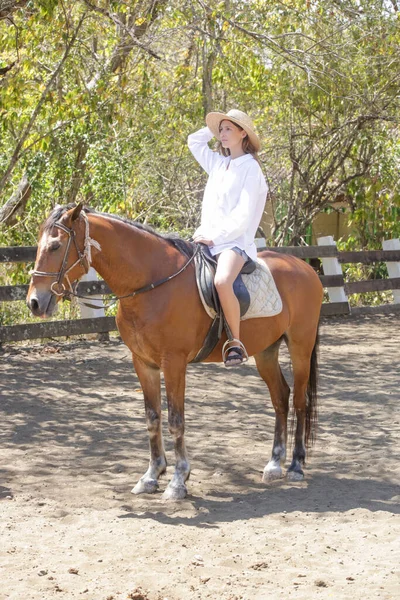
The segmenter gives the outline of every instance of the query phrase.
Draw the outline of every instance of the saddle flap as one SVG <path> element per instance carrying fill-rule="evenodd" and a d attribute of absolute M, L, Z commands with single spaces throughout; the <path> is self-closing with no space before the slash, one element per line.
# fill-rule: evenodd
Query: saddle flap
<path fill-rule="evenodd" d="M 201 250 L 197 255 L 195 260 L 196 270 L 196 280 L 202 301 L 207 313 L 213 318 L 220 312 L 220 305 L 214 282 L 217 261 L 211 254 L 209 249 L 205 244 L 200 244 Z M 238 299 L 240 307 L 240 316 L 242 317 L 248 310 L 250 303 L 250 295 L 241 277 L 242 270 L 234 282 L 233 287 L 235 294 Z M 246 273 L 252 273 L 256 267 L 255 263 L 251 259 L 243 265 L 249 269 Z"/>
<path fill-rule="evenodd" d="M 195 261 L 195 270 L 197 287 L 204 307 L 207 313 L 213 318 L 220 312 L 220 306 L 219 301 L 214 284 L 214 279 L 216 268 L 216 260 L 211 255 L 207 246 L 200 244 L 200 251 L 196 254 Z"/>

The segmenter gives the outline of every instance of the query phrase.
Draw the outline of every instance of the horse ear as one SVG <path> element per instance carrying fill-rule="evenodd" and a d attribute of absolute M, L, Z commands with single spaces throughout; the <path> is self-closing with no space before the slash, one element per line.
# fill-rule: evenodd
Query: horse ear
<path fill-rule="evenodd" d="M 82 202 L 79 202 L 75 207 L 71 215 L 71 220 L 72 222 L 76 220 L 79 216 L 83 207 L 83 206 Z"/>

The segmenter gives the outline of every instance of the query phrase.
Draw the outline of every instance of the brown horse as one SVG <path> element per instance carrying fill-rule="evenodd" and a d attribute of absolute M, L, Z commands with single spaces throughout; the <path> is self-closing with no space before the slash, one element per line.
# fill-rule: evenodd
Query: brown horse
<path fill-rule="evenodd" d="M 160 371 L 163 371 L 168 405 L 169 430 L 174 440 L 176 461 L 174 474 L 164 493 L 164 498 L 177 499 L 186 497 L 190 466 L 184 440 L 184 404 L 186 367 L 202 346 L 211 322 L 202 305 L 197 289 L 193 264 L 188 257 L 193 253 L 193 246 L 187 242 L 162 236 L 142 225 L 111 215 L 98 213 L 77 204 L 54 209 L 41 228 L 36 262 L 27 297 L 27 304 L 35 316 L 51 317 L 58 301 L 88 269 L 90 262 L 120 299 L 116 320 L 121 337 L 132 353 L 133 363 L 143 390 L 150 447 L 149 468 L 132 490 L 135 494 L 156 492 L 159 478 L 167 469 L 161 429 Z M 287 343 L 292 363 L 294 382 L 293 400 L 296 418 L 295 440 L 292 461 L 286 475 L 291 480 L 303 480 L 307 441 L 312 441 L 316 420 L 316 395 L 318 324 L 323 292 L 319 278 L 310 266 L 294 257 L 268 251 L 258 254 L 268 264 L 282 298 L 283 310 L 278 316 L 246 320 L 241 323 L 241 337 L 250 355 L 254 356 L 259 374 L 268 386 L 276 415 L 275 430 L 272 455 L 263 472 L 263 481 L 280 478 L 286 455 L 287 423 L 290 390 L 278 363 L 279 346 L 283 338 Z M 220 362 L 223 338 L 205 362 Z M 162 285 L 153 287 L 157 282 L 178 274 Z M 145 293 L 132 293 L 139 289 Z"/>

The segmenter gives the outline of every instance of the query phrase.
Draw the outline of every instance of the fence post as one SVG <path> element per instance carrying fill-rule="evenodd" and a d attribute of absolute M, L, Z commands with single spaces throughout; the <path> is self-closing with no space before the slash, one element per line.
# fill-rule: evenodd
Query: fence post
<path fill-rule="evenodd" d="M 263 248 L 265 249 L 266 245 L 266 241 L 265 238 L 261 237 L 258 237 L 254 239 L 254 240 L 257 250 Z"/>
<path fill-rule="evenodd" d="M 87 301 L 94 305 L 99 306 L 99 309 L 95 309 L 87 306 L 84 304 L 85 300 L 78 298 L 78 303 L 80 311 L 81 318 L 86 319 L 91 319 L 105 316 L 104 305 L 103 300 L 101 295 L 93 295 Z M 81 278 L 81 281 L 95 281 L 97 278 L 97 274 L 94 268 L 90 267 L 89 271 Z M 89 336 L 93 335 L 96 336 L 99 341 L 106 341 L 110 338 L 108 332 L 102 332 L 104 333 L 92 334 L 88 334 Z"/>
<path fill-rule="evenodd" d="M 336 257 L 328 257 L 326 258 L 321 258 L 324 275 L 343 275 L 343 273 L 341 265 Z M 342 302 L 348 302 L 348 298 L 346 294 L 343 286 L 339 287 L 335 287 L 327 288 L 329 299 L 331 303 Z M 333 236 L 324 236 L 317 239 L 318 246 L 336 246 L 336 242 L 334 241 Z"/>
<path fill-rule="evenodd" d="M 256 235 L 256 236 L 259 235 L 259 237 L 255 237 L 254 241 L 257 249 L 264 248 L 265 250 L 266 245 L 266 241 L 264 232 L 260 226 L 257 230 Z"/>
<path fill-rule="evenodd" d="M 400 262 L 391 261 L 385 263 L 387 267 L 389 278 L 400 278 Z M 396 239 L 384 240 L 382 244 L 383 250 L 400 250 L 400 239 L 398 238 Z M 400 290 L 392 290 L 394 300 L 394 304 L 400 304 Z"/>

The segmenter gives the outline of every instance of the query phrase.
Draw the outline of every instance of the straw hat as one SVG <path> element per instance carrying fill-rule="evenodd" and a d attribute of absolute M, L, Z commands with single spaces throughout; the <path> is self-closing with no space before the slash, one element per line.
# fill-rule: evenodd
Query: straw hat
<path fill-rule="evenodd" d="M 220 139 L 219 128 L 221 121 L 225 120 L 229 120 L 243 128 L 247 134 L 256 151 L 259 151 L 261 146 L 260 141 L 254 129 L 253 122 L 247 114 L 237 109 L 233 109 L 226 113 L 214 112 L 208 113 L 206 117 L 206 123 L 209 128 L 217 139 Z"/>

